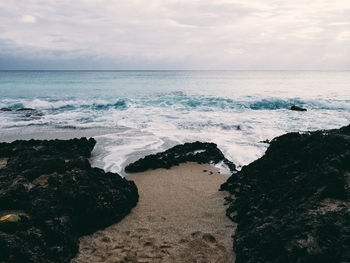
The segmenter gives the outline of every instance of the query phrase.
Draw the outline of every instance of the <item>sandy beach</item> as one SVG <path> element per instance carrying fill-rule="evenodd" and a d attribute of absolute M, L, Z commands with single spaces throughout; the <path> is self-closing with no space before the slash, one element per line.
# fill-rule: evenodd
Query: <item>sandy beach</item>
<path fill-rule="evenodd" d="M 217 169 L 207 164 L 185 163 L 167 170 L 163 169 L 149 170 L 145 172 L 127 175 L 127 179 L 134 180 L 138 188 L 140 197 L 137 206 L 120 222 L 90 236 L 80 238 L 80 247 L 78 255 L 72 261 L 73 263 L 82 262 L 206 262 L 234 262 L 235 256 L 232 250 L 232 237 L 234 230 L 233 224 L 225 215 L 224 197 L 226 193 L 217 191 L 221 184 L 226 181 L 229 175 L 219 174 Z"/>

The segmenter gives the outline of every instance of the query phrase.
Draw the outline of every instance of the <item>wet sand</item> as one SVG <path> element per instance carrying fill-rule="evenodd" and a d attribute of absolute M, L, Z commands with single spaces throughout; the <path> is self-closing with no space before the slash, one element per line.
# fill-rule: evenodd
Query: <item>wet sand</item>
<path fill-rule="evenodd" d="M 32 140 L 30 139 L 39 140 L 52 140 L 56 139 L 65 140 L 84 137 L 88 137 L 88 138 L 97 136 L 119 132 L 122 128 L 121 129 L 113 128 L 79 128 L 69 127 L 65 128 L 49 127 L 41 127 L 35 126 L 34 128 L 30 126 L 28 127 L 13 128 L 1 129 L 0 134 L 1 142 L 12 142 L 16 140 Z"/>
<path fill-rule="evenodd" d="M 163 169 L 151 170 L 126 176 L 129 180 L 134 180 L 138 188 L 140 197 L 139 202 L 129 215 L 120 222 L 90 236 L 80 238 L 80 250 L 76 258 L 71 262 L 104 262 L 108 263 L 127 262 L 148 262 L 152 263 L 189 262 L 216 262 L 221 263 L 234 262 L 235 255 L 232 250 L 232 237 L 234 230 L 234 225 L 225 215 L 224 197 L 226 193 L 217 191 L 221 184 L 226 181 L 228 175 L 219 174 L 217 169 L 206 164 L 201 165 L 194 163 L 185 163 L 167 170 Z"/>

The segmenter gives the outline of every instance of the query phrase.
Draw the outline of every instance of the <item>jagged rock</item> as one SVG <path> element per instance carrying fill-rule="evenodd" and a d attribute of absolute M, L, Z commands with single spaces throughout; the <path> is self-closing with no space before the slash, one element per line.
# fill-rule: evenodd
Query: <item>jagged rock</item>
<path fill-rule="evenodd" d="M 292 105 L 290 109 L 294 111 L 307 111 L 307 109 L 294 105 L 293 106 Z"/>
<path fill-rule="evenodd" d="M 82 235 L 88 234 L 119 221 L 128 214 L 138 201 L 138 192 L 135 184 L 113 173 L 106 173 L 100 169 L 91 167 L 88 161 L 91 151 L 95 144 L 95 139 L 83 139 L 42 141 L 16 141 L 12 143 L 0 143 L 0 159 L 7 159 L 6 163 L 0 170 L 0 217 L 10 214 L 17 215 L 21 220 L 9 227 L 0 228 L 0 262 L 68 262 L 78 252 L 78 238 Z"/>
<path fill-rule="evenodd" d="M 35 109 L 31 108 L 20 108 L 15 111 L 37 111 Z"/>
<path fill-rule="evenodd" d="M 224 162 L 229 168 L 233 172 L 237 170 L 234 164 L 225 158 L 221 151 L 218 149 L 216 144 L 212 143 L 203 143 L 198 141 L 191 143 L 186 143 L 182 145 L 178 145 L 171 148 L 163 152 L 146 156 L 147 157 L 142 158 L 135 162 L 130 164 L 125 168 L 125 172 L 130 173 L 141 172 L 150 169 L 164 168 L 169 169 L 171 166 L 178 165 L 185 162 L 210 163 L 216 164 L 220 162 Z"/>
<path fill-rule="evenodd" d="M 240 172 L 233 174 L 220 189 L 229 191 L 233 197 L 227 200 L 230 204 L 226 214 L 238 224 L 234 240 L 234 249 L 237 256 L 236 263 L 277 262 L 331 262 L 335 263 L 350 262 L 350 197 L 349 185 L 350 179 L 350 125 L 337 130 L 319 131 L 307 133 L 291 133 L 275 138 L 263 157 L 243 168 Z"/>

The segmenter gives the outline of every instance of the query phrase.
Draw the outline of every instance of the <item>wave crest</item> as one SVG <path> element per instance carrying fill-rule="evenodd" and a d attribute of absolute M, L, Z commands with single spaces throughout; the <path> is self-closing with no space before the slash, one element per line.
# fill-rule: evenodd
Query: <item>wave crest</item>
<path fill-rule="evenodd" d="M 126 110 L 130 108 L 170 108 L 177 111 L 184 111 L 195 110 L 199 111 L 236 110 L 273 110 L 288 109 L 293 105 L 297 105 L 308 109 L 321 110 L 350 110 L 350 100 L 313 99 L 287 98 L 277 98 L 273 97 L 265 98 L 259 98 L 245 97 L 237 99 L 221 97 L 209 97 L 190 95 L 186 95 L 183 93 L 170 93 L 166 94 L 159 94 L 147 97 L 123 98 L 104 100 L 82 100 L 78 99 L 60 100 L 46 100 L 42 99 L 24 100 L 16 100 L 6 99 L 0 102 L 0 108 L 7 108 L 13 110 L 21 108 L 31 108 L 44 111 L 51 111 L 60 112 L 86 110 L 98 112 L 112 110 Z"/>

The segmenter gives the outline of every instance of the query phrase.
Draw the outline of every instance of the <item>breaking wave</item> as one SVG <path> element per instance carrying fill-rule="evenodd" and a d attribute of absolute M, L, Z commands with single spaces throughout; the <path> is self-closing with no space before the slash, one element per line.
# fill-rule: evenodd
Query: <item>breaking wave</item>
<path fill-rule="evenodd" d="M 221 97 L 185 96 L 182 92 L 180 96 L 175 94 L 168 94 L 149 97 L 129 98 L 121 98 L 105 100 L 92 100 L 86 101 L 77 99 L 75 100 L 48 100 L 38 99 L 21 101 L 8 99 L 0 101 L 0 107 L 3 109 L 17 110 L 23 108 L 31 108 L 39 110 L 47 110 L 66 111 L 82 109 L 98 111 L 111 110 L 126 110 L 131 107 L 142 108 L 152 107 L 163 108 L 167 108 L 171 107 L 180 110 L 196 110 L 203 111 L 252 109 L 253 110 L 271 110 L 288 109 L 293 105 L 297 105 L 316 110 L 320 109 L 325 110 L 350 110 L 350 100 L 312 99 L 308 100 L 297 98 L 289 98 L 285 99 L 272 97 L 268 98 L 253 98 L 249 97 L 236 99 Z"/>

